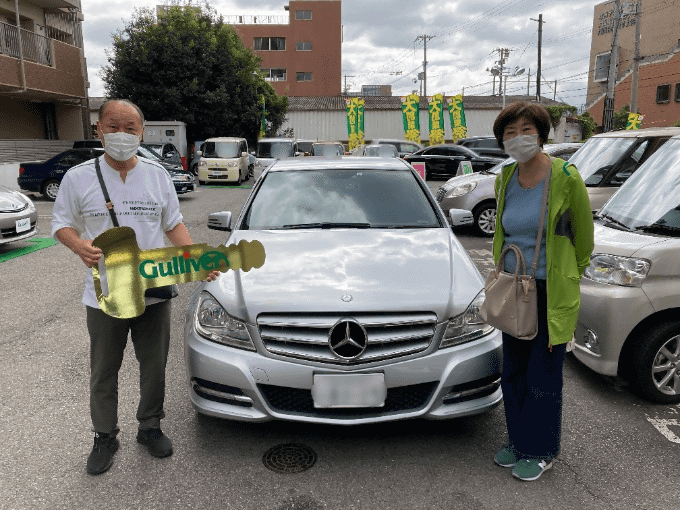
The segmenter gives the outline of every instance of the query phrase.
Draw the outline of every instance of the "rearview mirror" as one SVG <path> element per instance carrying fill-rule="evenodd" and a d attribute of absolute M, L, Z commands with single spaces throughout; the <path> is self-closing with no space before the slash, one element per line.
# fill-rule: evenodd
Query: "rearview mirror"
<path fill-rule="evenodd" d="M 449 221 L 451 226 L 454 227 L 469 225 L 473 225 L 474 219 L 473 215 L 471 211 L 460 209 L 449 209 Z"/>

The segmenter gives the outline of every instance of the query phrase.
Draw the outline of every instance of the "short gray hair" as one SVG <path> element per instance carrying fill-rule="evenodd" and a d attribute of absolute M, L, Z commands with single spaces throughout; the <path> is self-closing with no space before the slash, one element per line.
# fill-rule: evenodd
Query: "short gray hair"
<path fill-rule="evenodd" d="M 130 101 L 125 99 L 107 99 L 101 106 L 98 112 L 98 119 L 100 122 L 103 120 L 104 114 L 106 107 L 113 103 L 117 103 L 124 104 L 130 106 L 135 109 L 140 119 L 143 127 L 145 122 L 144 115 L 140 108 L 137 105 Z"/>

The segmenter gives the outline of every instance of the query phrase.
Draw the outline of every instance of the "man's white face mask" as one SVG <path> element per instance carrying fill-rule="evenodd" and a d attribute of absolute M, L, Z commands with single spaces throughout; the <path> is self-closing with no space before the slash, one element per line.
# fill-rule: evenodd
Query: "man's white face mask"
<path fill-rule="evenodd" d="M 139 136 L 137 135 L 121 132 L 117 132 L 113 133 L 104 133 L 103 135 L 105 152 L 112 158 L 117 161 L 127 161 L 136 155 L 141 140 Z"/>
<path fill-rule="evenodd" d="M 504 141 L 503 143 L 506 153 L 520 163 L 523 163 L 531 159 L 536 153 L 540 151 L 540 147 L 538 143 L 538 134 L 531 134 L 529 135 L 519 135 Z"/>

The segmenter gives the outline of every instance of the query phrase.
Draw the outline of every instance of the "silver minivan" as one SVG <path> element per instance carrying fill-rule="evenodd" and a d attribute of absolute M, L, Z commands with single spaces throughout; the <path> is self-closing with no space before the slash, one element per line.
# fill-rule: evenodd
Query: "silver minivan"
<path fill-rule="evenodd" d="M 581 306 L 575 334 L 575 357 L 600 374 L 623 376 L 629 380 L 633 389 L 648 400 L 661 403 L 680 403 L 680 256 L 680 136 L 675 136 L 663 144 L 620 188 L 598 213 L 595 226 L 595 248 L 581 285 Z"/>

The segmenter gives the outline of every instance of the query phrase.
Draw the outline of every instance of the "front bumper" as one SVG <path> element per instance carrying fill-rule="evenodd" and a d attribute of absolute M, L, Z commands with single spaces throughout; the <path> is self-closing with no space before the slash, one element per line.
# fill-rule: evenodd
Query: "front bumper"
<path fill-rule="evenodd" d="M 349 368 L 292 359 L 270 354 L 261 346 L 256 326 L 248 326 L 258 348 L 258 353 L 229 347 L 206 340 L 197 334 L 190 319 L 185 328 L 185 353 L 190 400 L 199 413 L 218 417 L 255 422 L 276 419 L 306 422 L 350 425 L 419 417 L 430 419 L 444 419 L 482 413 L 501 403 L 500 375 L 502 366 L 502 346 L 501 333 L 495 329 L 488 335 L 470 343 L 441 350 L 428 350 L 426 355 L 418 355 Z M 349 408 L 315 408 L 311 392 L 315 374 L 366 374 L 383 373 L 387 392 L 384 407 Z M 435 334 L 438 339 L 444 325 L 439 325 Z"/>
<path fill-rule="evenodd" d="M 575 341 L 574 354 L 579 360 L 593 370 L 601 374 L 613 376 L 618 374 L 620 354 L 624 343 L 634 328 L 643 320 L 655 312 L 642 288 L 608 285 L 594 282 L 584 277 L 581 281 L 581 304 L 574 337 Z M 592 344 L 593 334 L 597 337 L 596 348 L 586 346 L 589 340 Z"/>
<path fill-rule="evenodd" d="M 199 169 L 199 180 L 207 182 L 237 182 L 239 177 L 239 167 L 221 167 L 217 168 Z"/>

